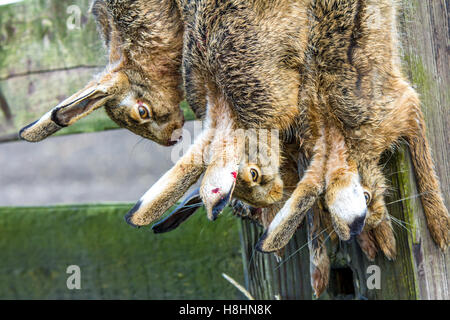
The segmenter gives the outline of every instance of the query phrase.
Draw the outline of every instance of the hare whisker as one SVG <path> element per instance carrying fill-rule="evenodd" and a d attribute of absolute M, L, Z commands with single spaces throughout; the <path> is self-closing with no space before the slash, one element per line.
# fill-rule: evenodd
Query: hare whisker
<path fill-rule="evenodd" d="M 304 244 L 298 249 L 289 256 L 283 261 L 279 263 L 279 265 L 273 270 L 275 270 L 279 269 L 282 265 L 288 261 L 295 255 L 299 252 L 305 247 L 311 243 L 312 241 L 316 239 L 328 229 L 324 229 L 319 233 L 318 233 L 314 238 L 309 241 L 308 241 Z"/>
<path fill-rule="evenodd" d="M 426 191 L 428 192 L 421 193 L 408 197 L 397 200 L 394 201 L 386 204 L 386 206 L 400 202 L 404 202 L 403 201 L 412 199 L 417 198 L 423 195 L 430 194 L 428 193 L 432 193 L 435 191 Z"/>
<path fill-rule="evenodd" d="M 412 235 L 411 229 L 410 231 L 405 225 L 403 225 L 401 221 L 396 219 L 395 217 L 392 221 L 402 228 L 406 230 L 406 231 Z"/>

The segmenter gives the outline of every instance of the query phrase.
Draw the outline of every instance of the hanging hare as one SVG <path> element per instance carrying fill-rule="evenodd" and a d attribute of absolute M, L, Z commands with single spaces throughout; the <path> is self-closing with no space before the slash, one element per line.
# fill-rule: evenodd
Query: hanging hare
<path fill-rule="evenodd" d="M 278 129 L 284 137 L 296 131 L 310 160 L 309 167 L 289 199 L 271 223 L 258 246 L 261 251 L 275 251 L 285 246 L 309 208 L 323 193 L 328 197 L 325 201 L 336 233 L 344 240 L 368 227 L 373 228 L 382 223 L 387 215 L 381 187 L 372 194 L 366 193 L 372 186 L 366 177 L 375 177 L 374 187 L 382 186 L 384 180 L 379 163 L 381 153 L 394 147 L 402 137 L 407 140 L 412 154 L 418 184 L 430 232 L 439 246 L 444 249 L 449 243 L 449 214 L 443 202 L 425 134 L 425 126 L 418 97 L 401 73 L 397 54 L 396 13 L 394 1 L 346 0 L 270 1 L 199 1 L 180 2 L 184 28 L 183 73 L 187 99 L 195 111 L 206 105 L 206 124 L 204 132 L 185 155 L 140 200 L 125 218 L 132 225 L 144 225 L 156 220 L 204 173 L 200 192 L 210 218 L 214 219 L 230 199 L 236 185 L 236 176 L 243 156 L 245 140 L 234 133 L 237 129 Z M 343 135 L 348 152 L 344 158 L 336 157 L 345 174 L 340 176 L 338 171 L 326 164 L 331 162 L 327 146 L 335 146 L 334 136 L 324 131 L 331 126 Z M 332 185 L 340 186 L 334 192 L 325 192 Z"/>
<path fill-rule="evenodd" d="M 56 106 L 37 121 L 23 128 L 19 133 L 22 139 L 32 142 L 40 141 L 59 130 L 74 123 L 100 107 L 104 107 L 109 117 L 119 125 L 143 137 L 164 145 L 173 145 L 180 139 L 180 130 L 185 122 L 179 105 L 184 95 L 180 87 L 182 81 L 180 69 L 181 63 L 183 28 L 175 1 L 142 0 L 134 1 L 115 1 L 94 0 L 91 9 L 97 23 L 100 34 L 109 54 L 109 62 L 104 71 L 97 75 L 82 89 Z"/>

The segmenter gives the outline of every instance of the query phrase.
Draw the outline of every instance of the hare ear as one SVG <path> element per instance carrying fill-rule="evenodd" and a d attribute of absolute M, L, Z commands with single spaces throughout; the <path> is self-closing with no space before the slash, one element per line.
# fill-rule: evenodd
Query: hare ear
<path fill-rule="evenodd" d="M 21 129 L 19 135 L 21 139 L 31 142 L 37 142 L 46 138 L 64 127 L 71 125 L 80 119 L 84 117 L 96 109 L 102 106 L 110 99 L 116 96 L 124 91 L 128 82 L 127 76 L 119 72 L 114 74 L 108 74 L 99 81 L 92 82 L 84 88 L 62 102 L 48 112 L 38 120 Z"/>
<path fill-rule="evenodd" d="M 186 199 L 181 202 L 166 218 L 152 226 L 152 230 L 156 233 L 163 233 L 171 231 L 175 229 L 182 223 L 195 213 L 203 204 L 199 192 L 199 188 L 196 188 L 193 192 L 186 197 Z"/>

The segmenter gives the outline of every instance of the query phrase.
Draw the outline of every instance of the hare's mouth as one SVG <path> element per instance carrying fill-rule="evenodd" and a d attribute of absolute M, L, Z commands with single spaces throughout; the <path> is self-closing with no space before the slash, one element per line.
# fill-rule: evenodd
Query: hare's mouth
<path fill-rule="evenodd" d="M 182 137 L 181 135 L 178 139 L 174 140 L 169 139 L 166 144 L 166 146 L 172 146 L 180 142 L 181 140 L 182 142 Z"/>

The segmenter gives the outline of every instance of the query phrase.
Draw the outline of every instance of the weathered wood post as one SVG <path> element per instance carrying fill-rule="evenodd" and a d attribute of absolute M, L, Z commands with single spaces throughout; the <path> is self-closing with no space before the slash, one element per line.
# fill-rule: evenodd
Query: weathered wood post
<path fill-rule="evenodd" d="M 402 226 L 398 223 L 394 223 L 394 231 L 396 235 L 398 255 L 396 261 L 389 261 L 379 253 L 374 262 L 368 261 L 355 242 L 340 243 L 337 248 L 328 248 L 332 264 L 329 289 L 321 297 L 325 299 L 346 298 L 390 299 L 450 299 L 450 256 L 449 252 L 442 253 L 434 243 L 429 234 L 414 179 L 409 153 L 406 147 L 402 147 L 393 156 L 386 159 L 386 175 L 389 179 L 394 190 L 386 200 L 390 215 L 404 222 Z M 402 45 L 401 53 L 404 61 L 404 71 L 421 96 L 422 106 L 428 128 L 428 136 L 433 153 L 437 173 L 440 179 L 446 205 L 450 205 L 450 133 L 449 113 L 450 109 L 450 61 L 448 53 L 449 37 L 449 10 L 448 1 L 444 0 L 425 1 L 421 0 L 401 0 L 399 19 L 399 28 Z M 313 299 L 310 282 L 309 259 L 305 224 L 302 225 L 287 246 L 284 259 L 281 264 L 277 263 L 273 255 L 267 255 L 257 252 L 254 248 L 262 230 L 248 221 L 242 221 L 241 236 L 246 284 L 249 292 L 259 299 L 273 299 L 278 296 L 282 299 Z M 379 266 L 381 275 L 381 289 L 368 289 L 366 283 L 368 277 L 367 268 L 371 265 Z"/>

